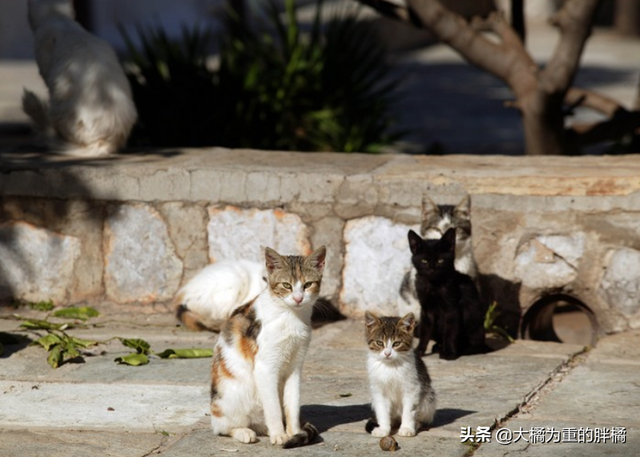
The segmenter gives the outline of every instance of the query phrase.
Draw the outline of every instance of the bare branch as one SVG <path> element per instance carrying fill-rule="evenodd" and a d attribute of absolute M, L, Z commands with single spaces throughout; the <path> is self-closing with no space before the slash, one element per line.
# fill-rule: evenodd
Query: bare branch
<path fill-rule="evenodd" d="M 614 116 L 620 109 L 625 109 L 618 101 L 599 93 L 588 90 L 575 87 L 572 87 L 567 93 L 564 100 L 565 104 L 572 106 L 581 106 L 593 109 L 610 118 Z"/>
<path fill-rule="evenodd" d="M 580 124 L 574 125 L 566 130 L 568 138 L 580 147 L 596 144 L 605 141 L 609 141 L 618 139 L 640 128 L 640 111 L 628 111 L 621 108 L 610 118 L 605 121 L 586 124 Z"/>
<path fill-rule="evenodd" d="M 436 0 L 407 0 L 408 5 L 425 27 L 432 31 L 439 39 L 453 48 L 467 61 L 507 82 L 512 86 L 516 81 L 511 77 L 515 67 L 522 68 L 523 63 L 526 67 L 535 67 L 535 64 L 527 54 L 517 36 L 501 15 L 492 14 L 487 22 L 482 23 L 475 20 L 471 24 L 459 15 L 446 8 Z M 491 29 L 500 36 L 503 42 L 499 44 L 491 41 L 478 31 L 480 24 Z M 518 44 L 513 47 L 513 36 Z"/>
<path fill-rule="evenodd" d="M 541 84 L 547 94 L 562 94 L 569 88 L 577 70 L 582 52 L 586 41 L 591 32 L 593 18 L 601 0 L 565 0 L 562 9 L 551 18 L 551 22 L 559 27 L 561 32 L 560 40 L 553 55 L 540 76 Z"/>

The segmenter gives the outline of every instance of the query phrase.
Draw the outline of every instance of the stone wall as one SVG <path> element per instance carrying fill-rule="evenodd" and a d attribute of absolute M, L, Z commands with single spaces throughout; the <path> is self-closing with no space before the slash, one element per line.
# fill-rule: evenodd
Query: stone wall
<path fill-rule="evenodd" d="M 411 260 L 406 235 L 409 228 L 418 229 L 422 196 L 426 194 L 439 203 L 456 203 L 467 193 L 471 195 L 474 251 L 485 297 L 517 315 L 541 297 L 556 293 L 574 296 L 594 311 L 604 332 L 640 327 L 640 166 L 635 157 L 544 157 L 422 156 L 263 152 L 238 150 L 206 149 L 123 156 L 104 160 L 74 160 L 34 155 L 4 155 L 0 170 L 0 297 L 30 300 L 52 299 L 60 304 L 89 300 L 144 304 L 170 300 L 181 286 L 207 263 L 226 258 L 260 258 L 262 246 L 270 246 L 283 253 L 308 253 L 323 243 L 329 250 L 323 293 L 335 299 L 345 314 L 358 317 L 367 309 L 394 314 L 398 285 Z"/>

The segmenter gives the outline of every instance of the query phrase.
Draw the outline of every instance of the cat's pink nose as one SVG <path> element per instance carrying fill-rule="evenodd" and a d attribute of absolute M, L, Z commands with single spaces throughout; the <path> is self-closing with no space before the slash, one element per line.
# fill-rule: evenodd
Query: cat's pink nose
<path fill-rule="evenodd" d="M 300 304 L 302 302 L 303 298 L 301 295 L 293 295 L 293 300 L 298 304 Z"/>
<path fill-rule="evenodd" d="M 391 356 L 391 351 L 387 350 L 385 350 L 384 353 L 385 357 L 388 358 Z"/>

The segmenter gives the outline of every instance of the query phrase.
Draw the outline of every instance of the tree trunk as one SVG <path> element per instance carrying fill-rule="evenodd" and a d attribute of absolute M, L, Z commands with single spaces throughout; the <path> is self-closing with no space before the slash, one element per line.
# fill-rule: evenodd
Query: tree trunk
<path fill-rule="evenodd" d="M 617 32 L 626 36 L 640 36 L 640 1 L 636 0 L 616 0 L 614 18 L 614 26 Z"/>
<path fill-rule="evenodd" d="M 568 149 L 564 127 L 564 120 L 562 114 L 562 102 L 559 107 L 557 102 L 538 88 L 531 93 L 519 98 L 519 104 L 522 120 L 526 152 L 527 155 L 560 155 L 570 153 Z"/>
<path fill-rule="evenodd" d="M 474 18 L 470 22 L 450 10 L 437 0 L 406 0 L 406 6 L 387 0 L 358 0 L 385 15 L 429 30 L 441 41 L 456 51 L 468 62 L 504 81 L 513 91 L 516 100 L 505 104 L 521 111 L 525 141 L 525 153 L 529 155 L 574 154 L 582 147 L 606 140 L 617 139 L 622 135 L 640 127 L 640 111 L 629 112 L 618 103 L 593 93 L 572 88 L 573 82 L 587 38 L 590 34 L 596 10 L 602 0 L 564 0 L 562 7 L 551 19 L 560 31 L 560 38 L 550 59 L 544 67 L 540 68 L 526 50 L 516 28 L 505 21 L 501 14 L 493 14 L 487 19 Z M 565 103 L 571 106 L 583 105 L 607 115 L 608 120 L 564 128 Z M 498 40 L 488 39 L 484 32 L 494 32 Z M 512 0 L 513 7 L 523 6 L 523 0 Z M 632 4 L 640 8 L 640 0 L 627 0 Z"/>

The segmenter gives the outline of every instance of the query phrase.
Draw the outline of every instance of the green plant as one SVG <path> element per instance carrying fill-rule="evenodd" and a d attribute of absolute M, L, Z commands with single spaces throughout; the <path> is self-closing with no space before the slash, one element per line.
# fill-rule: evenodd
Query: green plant
<path fill-rule="evenodd" d="M 492 333 L 498 335 L 502 337 L 511 343 L 515 342 L 514 340 L 505 329 L 495 324 L 496 319 L 499 317 L 500 313 L 497 302 L 493 301 L 489 307 L 485 315 L 484 324 L 485 331 L 488 333 Z"/>
<path fill-rule="evenodd" d="M 402 133 L 390 134 L 391 118 L 389 112 L 396 81 L 390 80 L 384 52 L 373 31 L 359 20 L 357 15 L 338 11 L 324 24 L 321 19 L 323 0 L 317 0 L 314 20 L 308 33 L 302 33 L 294 0 L 286 0 L 283 15 L 271 1 L 262 13 L 266 20 L 243 21 L 231 9 L 225 18 L 225 32 L 219 39 L 220 46 L 219 67 L 213 71 L 206 67 L 206 43 L 210 36 L 197 28 L 190 32 L 184 30 L 181 44 L 171 42 L 162 30 L 146 32 L 138 28 L 142 49 L 138 50 L 122 28 L 131 59 L 128 71 L 140 117 L 141 131 L 152 144 L 162 146 L 217 145 L 221 146 L 304 151 L 374 152 L 398 139 Z"/>
<path fill-rule="evenodd" d="M 79 320 L 83 322 L 93 317 L 99 316 L 99 312 L 90 306 L 62 308 L 50 314 L 43 319 L 24 319 L 17 317 L 23 320 L 20 327 L 29 331 L 37 332 L 46 331 L 46 335 L 42 336 L 35 340 L 30 344 L 43 347 L 48 353 L 47 361 L 52 368 L 57 368 L 67 362 L 84 360 L 82 350 L 101 344 L 106 344 L 115 339 L 119 340 L 123 345 L 135 351 L 135 352 L 116 358 L 115 361 L 119 363 L 134 366 L 149 364 L 149 355 L 154 355 L 162 359 L 211 357 L 213 353 L 212 349 L 187 348 L 183 349 L 167 349 L 161 352 L 152 351 L 149 343 L 141 339 L 124 338 L 115 336 L 103 341 L 81 339 L 68 333 L 77 324 L 66 322 L 50 322 L 49 317 Z M 0 350 L 4 349 L 0 341 Z"/>

